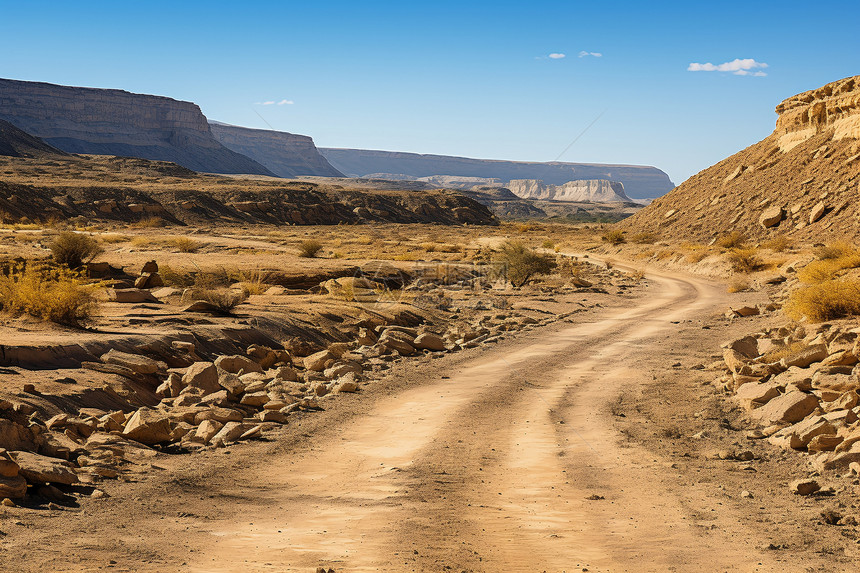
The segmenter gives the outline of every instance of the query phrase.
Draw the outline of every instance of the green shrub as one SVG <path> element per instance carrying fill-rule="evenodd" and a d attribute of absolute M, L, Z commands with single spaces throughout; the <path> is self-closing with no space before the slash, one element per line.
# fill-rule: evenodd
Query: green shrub
<path fill-rule="evenodd" d="M 81 268 L 85 262 L 90 262 L 99 254 L 103 252 L 102 248 L 94 238 L 84 234 L 69 231 L 65 231 L 56 236 L 50 245 L 54 261 L 59 265 L 63 265 L 73 270 Z"/>
<path fill-rule="evenodd" d="M 556 262 L 550 256 L 537 253 L 518 241 L 507 241 L 500 249 L 498 260 L 504 266 L 508 279 L 515 288 L 521 288 L 536 276 L 550 273 L 556 266 Z"/>

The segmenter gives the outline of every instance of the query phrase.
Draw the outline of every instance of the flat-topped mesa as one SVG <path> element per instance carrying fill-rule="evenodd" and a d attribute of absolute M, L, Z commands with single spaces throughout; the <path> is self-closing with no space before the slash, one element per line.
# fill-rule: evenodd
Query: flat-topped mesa
<path fill-rule="evenodd" d="M 833 129 L 833 139 L 838 140 L 846 138 L 860 138 L 860 76 L 854 76 L 830 83 L 817 89 L 801 93 L 785 100 L 776 107 L 778 117 L 774 134 L 779 137 L 779 146 L 784 151 L 788 151 L 804 141 L 826 130 Z"/>
<path fill-rule="evenodd" d="M 506 185 L 514 194 L 521 198 L 573 202 L 633 202 L 624 192 L 624 186 L 621 182 L 599 179 L 570 181 L 560 185 L 544 184 L 542 180 L 526 179 L 512 180 Z"/>
<path fill-rule="evenodd" d="M 211 121 L 209 123 L 212 134 L 219 142 L 229 149 L 247 156 L 263 165 L 280 177 L 311 176 L 334 177 L 343 177 L 343 174 L 336 169 L 320 154 L 311 137 L 278 131 L 249 128 L 231 125 L 219 122 Z"/>
<path fill-rule="evenodd" d="M 372 150 L 320 148 L 320 152 L 335 168 L 349 176 L 364 177 L 370 174 L 402 174 L 417 178 L 444 176 L 459 178 L 465 177 L 506 181 L 521 179 L 537 179 L 549 184 L 560 185 L 573 180 L 603 179 L 623 182 L 626 195 L 635 199 L 646 199 L 658 197 L 670 191 L 674 186 L 666 173 L 654 167 L 647 166 L 556 162 L 531 162 L 479 159 L 461 157 Z"/>
<path fill-rule="evenodd" d="M 223 147 L 211 134 L 207 120 L 196 104 L 160 96 L 137 94 L 119 90 L 75 87 L 36 82 L 0 79 L 0 118 L 66 152 L 137 157 L 146 159 L 170 161 L 197 171 L 220 173 L 241 173 L 274 175 L 256 161 Z"/>

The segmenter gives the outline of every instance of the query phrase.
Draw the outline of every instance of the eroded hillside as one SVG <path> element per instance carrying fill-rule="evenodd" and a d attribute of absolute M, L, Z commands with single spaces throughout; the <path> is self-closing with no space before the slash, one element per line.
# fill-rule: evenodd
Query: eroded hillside
<path fill-rule="evenodd" d="M 632 233 L 651 233 L 676 239 L 707 242 L 736 228 L 754 238 L 765 238 L 779 233 L 802 240 L 860 239 L 858 188 L 860 176 L 860 77 L 856 75 L 789 98 L 777 106 L 776 111 L 779 115 L 774 132 L 767 138 L 699 173 L 634 216 L 618 225 Z"/>

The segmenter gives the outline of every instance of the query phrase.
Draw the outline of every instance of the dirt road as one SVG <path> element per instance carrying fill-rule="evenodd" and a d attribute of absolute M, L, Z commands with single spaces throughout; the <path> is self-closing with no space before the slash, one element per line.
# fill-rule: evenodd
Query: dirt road
<path fill-rule="evenodd" d="M 487 354 L 446 377 L 378 402 L 375 409 L 339 429 L 336 436 L 297 457 L 267 463 L 246 478 L 254 484 L 266 484 L 266 495 L 242 514 L 255 516 L 252 523 L 213 523 L 211 546 L 202 549 L 208 558 L 191 568 L 196 571 L 307 571 L 321 564 L 342 571 L 591 571 L 752 570 L 762 561 L 719 539 L 705 539 L 690 521 L 680 500 L 653 478 L 664 468 L 646 453 L 622 444 L 608 407 L 625 385 L 636 385 L 644 374 L 636 365 L 663 351 L 660 342 L 676 323 L 720 301 L 722 291 L 706 283 L 664 275 L 652 277 L 654 295 L 635 308 L 607 313 L 595 321 L 560 329 L 550 338 Z"/>
<path fill-rule="evenodd" d="M 738 433 L 719 427 L 721 397 L 704 381 L 690 382 L 691 370 L 670 371 L 673 361 L 706 359 L 719 344 L 712 337 L 726 335 L 712 318 L 727 305 L 724 286 L 665 273 L 651 275 L 645 296 L 585 313 L 484 350 L 427 361 L 405 361 L 395 371 L 402 379 L 376 382 L 365 393 L 336 400 L 325 412 L 291 422 L 277 443 L 247 445 L 159 461 L 141 483 L 116 484 L 113 498 L 85 506 L 80 513 L 28 514 L 33 521 L 4 522 L 0 570 L 255 572 L 313 571 L 320 566 L 346 572 L 763 571 L 841 570 L 830 546 L 814 545 L 825 537 L 809 525 L 819 509 L 809 502 L 803 508 L 773 481 L 787 479 L 791 460 L 762 452 L 758 466 L 728 466 L 702 450 L 706 444 L 688 437 L 708 426 L 714 437 L 710 445 L 736 443 Z M 667 433 L 658 422 L 687 424 Z M 769 543 L 779 549 L 793 547 L 792 553 L 767 550 Z M 755 498 L 739 495 L 743 488 L 755 491 Z M 661 433 L 683 438 L 663 441 Z"/>

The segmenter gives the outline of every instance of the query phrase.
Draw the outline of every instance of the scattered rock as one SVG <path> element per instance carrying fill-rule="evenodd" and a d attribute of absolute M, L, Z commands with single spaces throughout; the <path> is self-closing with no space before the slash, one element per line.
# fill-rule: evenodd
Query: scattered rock
<path fill-rule="evenodd" d="M 211 393 L 221 390 L 221 386 L 219 383 L 219 377 L 217 368 L 213 363 L 205 362 L 196 362 L 187 368 L 187 370 L 182 379 L 182 383 L 184 387 L 193 387 L 201 389 L 205 395 Z"/>
<path fill-rule="evenodd" d="M 150 374 L 154 374 L 159 371 L 159 364 L 157 361 L 145 356 L 123 352 L 112 349 L 100 357 L 102 362 L 109 364 L 114 364 L 128 368 L 137 373 L 146 375 Z"/>
<path fill-rule="evenodd" d="M 790 491 L 796 495 L 807 496 L 811 495 L 821 489 L 819 483 L 813 479 L 799 479 L 792 481 L 789 485 Z"/>
<path fill-rule="evenodd" d="M 36 484 L 49 483 L 57 483 L 69 485 L 79 482 L 77 475 L 73 470 L 72 464 L 66 461 L 29 452 L 18 451 L 9 453 L 20 468 L 19 472 L 28 482 Z"/>
<path fill-rule="evenodd" d="M 172 432 L 169 420 L 165 415 L 158 411 L 150 408 L 140 408 L 130 417 L 123 430 L 122 435 L 127 438 L 148 445 L 153 445 L 170 441 Z"/>

